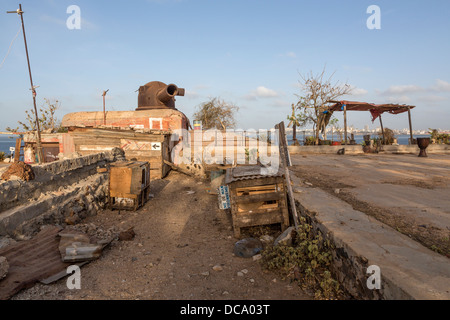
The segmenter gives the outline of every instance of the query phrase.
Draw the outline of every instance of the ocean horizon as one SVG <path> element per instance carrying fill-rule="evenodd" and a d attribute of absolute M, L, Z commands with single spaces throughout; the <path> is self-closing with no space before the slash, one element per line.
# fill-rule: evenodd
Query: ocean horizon
<path fill-rule="evenodd" d="M 9 155 L 10 153 L 10 147 L 15 147 L 16 140 L 19 136 L 18 135 L 0 134 L 0 152 L 4 152 Z M 410 135 L 395 135 L 395 139 L 396 137 L 399 145 L 408 145 L 409 141 Z M 364 141 L 363 135 L 355 135 L 355 140 L 358 145 Z M 302 133 L 297 133 L 297 139 L 302 145 L 304 137 Z M 336 141 L 340 140 L 338 136 L 334 135 L 335 136 L 328 136 L 328 140 Z M 288 134 L 287 137 L 288 143 L 289 145 L 293 144 L 292 138 L 292 134 Z M 413 135 L 414 138 L 423 137 L 428 137 L 431 135 Z M 372 137 L 378 136 L 374 134 L 370 136 Z"/>

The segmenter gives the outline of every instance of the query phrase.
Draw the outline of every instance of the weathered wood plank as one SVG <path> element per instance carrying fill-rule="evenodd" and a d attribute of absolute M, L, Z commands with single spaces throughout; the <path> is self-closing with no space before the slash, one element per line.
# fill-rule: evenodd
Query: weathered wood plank
<path fill-rule="evenodd" d="M 281 193 L 277 192 L 269 192 L 271 193 L 260 194 L 236 196 L 235 200 L 237 204 L 244 203 L 267 201 L 279 200 L 283 196 Z"/>
<path fill-rule="evenodd" d="M 282 215 L 280 213 L 272 212 L 262 212 L 256 215 L 254 214 L 238 214 L 232 219 L 235 221 L 235 225 L 241 228 L 244 227 L 256 226 L 267 225 L 271 224 L 282 223 L 283 221 Z"/>

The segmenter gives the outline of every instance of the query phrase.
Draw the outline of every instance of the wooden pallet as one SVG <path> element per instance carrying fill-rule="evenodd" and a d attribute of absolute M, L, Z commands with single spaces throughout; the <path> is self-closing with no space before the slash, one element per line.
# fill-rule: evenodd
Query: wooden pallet
<path fill-rule="evenodd" d="M 256 179 L 235 181 L 230 183 L 230 191 L 231 211 L 233 223 L 234 234 L 237 239 L 241 234 L 241 228 L 254 226 L 258 226 L 274 224 L 280 224 L 283 232 L 289 225 L 289 214 L 287 206 L 286 194 L 286 190 L 283 177 L 264 177 Z"/>

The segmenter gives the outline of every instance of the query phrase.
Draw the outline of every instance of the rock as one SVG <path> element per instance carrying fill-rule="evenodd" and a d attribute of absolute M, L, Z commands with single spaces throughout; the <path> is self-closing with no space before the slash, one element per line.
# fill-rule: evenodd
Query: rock
<path fill-rule="evenodd" d="M 272 236 L 268 235 L 264 235 L 260 237 L 260 241 L 264 244 L 262 245 L 269 245 L 273 243 L 274 239 Z"/>
<path fill-rule="evenodd" d="M 341 193 L 340 192 L 340 189 L 336 188 L 335 190 L 334 188 L 334 193 L 337 194 Z"/>
<path fill-rule="evenodd" d="M 293 190 L 294 193 L 302 193 L 303 191 L 298 187 L 294 187 Z"/>
<path fill-rule="evenodd" d="M 121 231 L 119 234 L 119 240 L 124 241 L 130 241 L 134 239 L 135 235 L 135 233 L 133 227 L 131 227 L 125 231 Z"/>
<path fill-rule="evenodd" d="M 80 216 L 79 218 L 78 214 L 74 213 L 69 216 L 65 218 L 65 223 L 69 225 L 74 225 L 81 221 Z"/>
<path fill-rule="evenodd" d="M 0 257 L 0 280 L 4 278 L 7 274 L 9 269 L 9 265 L 6 258 L 1 256 Z"/>
<path fill-rule="evenodd" d="M 255 261 L 256 261 L 261 259 L 262 257 L 262 255 L 260 254 L 256 254 L 258 255 L 255 255 L 252 257 L 254 262 Z"/>
<path fill-rule="evenodd" d="M 239 271 L 238 273 L 237 271 L 237 276 L 241 276 L 240 277 L 244 276 L 244 273 L 243 273 Z"/>
<path fill-rule="evenodd" d="M 244 269 L 240 271 L 244 274 L 247 274 L 248 272 L 248 270 L 246 269 Z"/>
<path fill-rule="evenodd" d="M 282 245 L 291 246 L 292 244 L 293 235 L 291 235 L 295 232 L 295 228 L 291 226 L 291 227 L 288 228 L 279 236 L 277 238 L 274 242 L 274 246 L 278 245 Z"/>
<path fill-rule="evenodd" d="M 245 238 L 235 243 L 234 250 L 235 251 L 233 251 L 236 256 L 246 258 L 250 258 L 263 250 L 263 246 L 261 241 L 257 239 L 253 238 Z"/>
<path fill-rule="evenodd" d="M 212 268 L 214 271 L 222 271 L 223 269 L 223 267 L 219 265 L 217 265 Z"/>
<path fill-rule="evenodd" d="M 16 243 L 16 241 L 8 236 L 7 236 L 0 238 L 0 249 L 8 246 L 12 244 Z"/>
<path fill-rule="evenodd" d="M 205 276 L 209 276 L 210 274 L 208 271 L 206 272 L 201 273 L 201 275 Z"/>

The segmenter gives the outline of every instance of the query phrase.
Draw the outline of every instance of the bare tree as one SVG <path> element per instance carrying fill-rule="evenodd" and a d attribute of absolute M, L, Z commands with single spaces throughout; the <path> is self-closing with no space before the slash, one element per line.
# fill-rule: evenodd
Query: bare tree
<path fill-rule="evenodd" d="M 41 131 L 50 132 L 48 133 L 59 131 L 61 130 L 60 123 L 57 119 L 55 113 L 59 109 L 61 104 L 58 100 L 52 101 L 48 99 L 44 98 L 44 102 L 39 109 L 39 122 Z M 25 110 L 26 117 L 24 122 L 18 120 L 18 124 L 22 127 L 21 131 L 27 132 L 36 131 L 35 113 L 33 109 Z M 19 132 L 21 127 L 14 128 L 7 127 L 6 130 L 12 132 Z"/>
<path fill-rule="evenodd" d="M 301 81 L 299 81 L 301 90 L 304 95 L 297 95 L 298 99 L 299 99 L 296 105 L 299 111 L 300 117 L 305 119 L 306 123 L 312 123 L 314 131 L 315 144 L 318 144 L 319 136 L 320 132 L 326 133 L 326 128 L 332 116 L 332 112 L 328 111 L 328 105 L 329 101 L 335 100 L 344 95 L 351 94 L 352 90 L 351 86 L 346 83 L 341 85 L 338 81 L 333 83 L 332 82 L 333 73 L 330 77 L 325 78 L 325 67 L 319 74 L 313 74 L 311 70 L 309 74 L 304 75 L 300 74 Z"/>
<path fill-rule="evenodd" d="M 208 129 L 215 128 L 220 130 L 224 130 L 228 128 L 234 128 L 236 124 L 235 116 L 239 109 L 240 108 L 219 98 L 211 98 L 210 100 L 201 104 L 197 108 L 197 112 L 193 114 L 194 119 L 202 121 L 202 125 L 203 129 Z"/>

